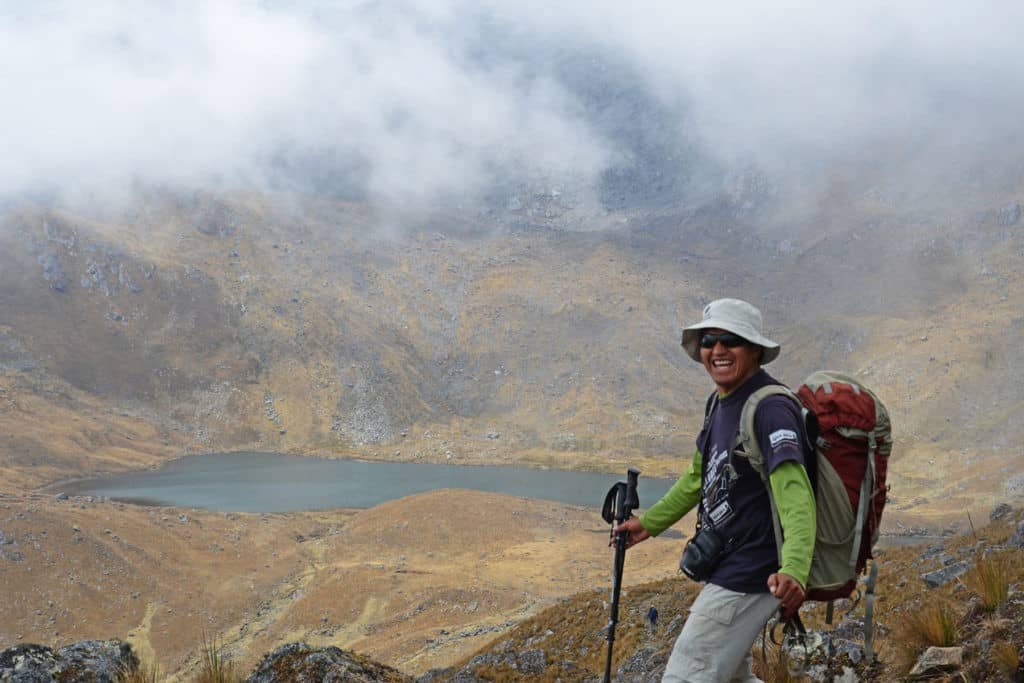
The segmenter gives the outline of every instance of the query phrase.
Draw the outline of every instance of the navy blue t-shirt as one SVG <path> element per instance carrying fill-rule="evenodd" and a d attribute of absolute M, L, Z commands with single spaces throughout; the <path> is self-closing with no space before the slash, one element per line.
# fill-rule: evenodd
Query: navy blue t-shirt
<path fill-rule="evenodd" d="M 778 570 L 778 554 L 772 526 L 770 502 L 765 484 L 743 456 L 729 456 L 739 429 L 739 421 L 744 403 L 754 391 L 769 384 L 781 384 L 761 369 L 740 388 L 714 403 L 705 427 L 697 438 L 697 446 L 702 455 L 703 475 L 703 508 L 702 525 L 712 527 L 725 539 L 736 539 L 737 545 L 721 562 L 707 581 L 735 591 L 747 593 L 767 592 L 766 578 Z M 770 396 L 761 401 L 755 414 L 755 432 L 769 473 L 786 460 L 805 464 L 806 435 L 800 408 L 792 399 L 784 396 Z"/>

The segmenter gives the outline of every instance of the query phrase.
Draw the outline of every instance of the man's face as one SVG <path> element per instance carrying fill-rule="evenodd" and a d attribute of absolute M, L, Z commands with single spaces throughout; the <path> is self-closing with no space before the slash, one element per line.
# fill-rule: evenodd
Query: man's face
<path fill-rule="evenodd" d="M 720 394 L 730 393 L 744 384 L 759 368 L 762 351 L 761 347 L 745 341 L 739 345 L 734 345 L 739 339 L 734 335 L 718 328 L 713 328 L 702 331 L 700 354 L 703 365 L 715 384 Z"/>

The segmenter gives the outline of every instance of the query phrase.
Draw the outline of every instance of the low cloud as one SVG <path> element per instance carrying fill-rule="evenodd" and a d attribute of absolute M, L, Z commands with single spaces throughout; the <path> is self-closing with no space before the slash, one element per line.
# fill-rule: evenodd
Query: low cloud
<path fill-rule="evenodd" d="M 401 206 L 476 195 L 519 181 L 595 187 L 617 165 L 637 160 L 629 138 L 652 132 L 631 130 L 629 115 L 602 116 L 613 97 L 600 89 L 622 87 L 623 79 L 587 85 L 567 78 L 566 61 L 595 64 L 591 76 L 610 66 L 629 76 L 629 87 L 660 106 L 659 132 L 725 167 L 756 164 L 774 174 L 810 173 L 837 163 L 865 163 L 896 176 L 922 168 L 962 167 L 1002 158 L 1024 112 L 1024 85 L 1017 72 L 1024 61 L 1024 44 L 1016 33 L 1024 18 L 1024 7 L 1015 2 L 886 3 L 875 0 L 840 4 L 729 2 L 710 5 L 652 2 L 634 6 L 603 0 L 581 2 L 410 0 L 403 2 L 260 3 L 50 2 L 24 9 L 0 11 L 0 76 L 5 88 L 5 106 L 0 109 L 0 196 L 32 192 L 114 192 L 141 183 L 188 187 L 315 188 Z M 694 164 L 694 157 L 671 154 L 663 163 Z"/>

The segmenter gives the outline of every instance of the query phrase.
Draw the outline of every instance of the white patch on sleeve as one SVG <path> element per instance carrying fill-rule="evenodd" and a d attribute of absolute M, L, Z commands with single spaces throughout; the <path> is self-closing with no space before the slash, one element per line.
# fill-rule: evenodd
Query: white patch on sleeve
<path fill-rule="evenodd" d="M 777 449 L 780 445 L 788 443 L 794 445 L 798 443 L 798 436 L 795 431 L 787 429 L 780 429 L 770 433 L 770 442 L 773 449 Z"/>

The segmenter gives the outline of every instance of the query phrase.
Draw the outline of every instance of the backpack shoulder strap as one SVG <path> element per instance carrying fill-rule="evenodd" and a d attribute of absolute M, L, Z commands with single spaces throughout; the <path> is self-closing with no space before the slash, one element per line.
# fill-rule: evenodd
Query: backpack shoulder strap
<path fill-rule="evenodd" d="M 718 399 L 718 395 L 717 391 L 712 391 L 706 400 L 705 408 L 704 423 L 704 427 L 706 427 L 712 411 Z"/>
<path fill-rule="evenodd" d="M 779 566 L 782 566 L 782 546 L 783 538 L 779 513 L 769 481 L 769 474 L 765 465 L 763 454 L 758 443 L 754 424 L 757 407 L 763 399 L 775 395 L 788 396 L 802 406 L 796 394 L 783 385 L 766 385 L 753 393 L 745 402 L 741 412 L 738 434 L 730 452 L 730 459 L 734 453 L 746 458 L 752 467 L 759 475 L 767 490 L 771 511 L 773 529 L 776 542 Z"/>
<path fill-rule="evenodd" d="M 739 429 L 732 450 L 747 459 L 766 485 L 768 484 L 768 473 L 764 461 L 764 457 L 757 440 L 755 425 L 755 419 L 756 411 L 761 401 L 769 396 L 780 395 L 787 396 L 796 402 L 798 406 L 802 406 L 797 395 L 788 388 L 782 385 L 767 385 L 755 391 L 743 405 L 739 422 Z"/>

